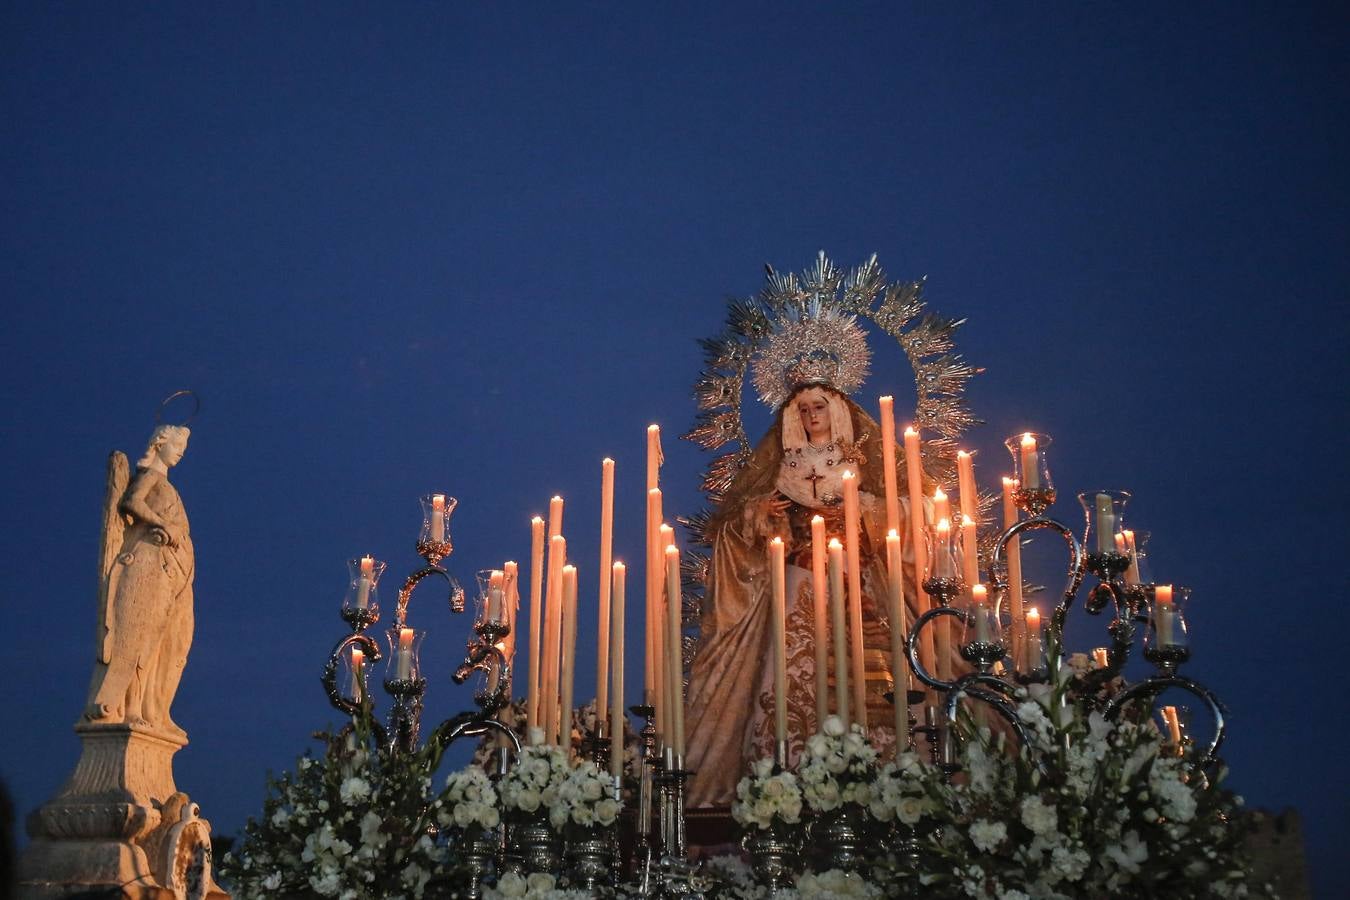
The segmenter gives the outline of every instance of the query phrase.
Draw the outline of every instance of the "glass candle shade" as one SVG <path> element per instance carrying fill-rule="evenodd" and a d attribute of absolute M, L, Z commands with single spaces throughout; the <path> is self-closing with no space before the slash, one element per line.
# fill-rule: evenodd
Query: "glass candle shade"
<path fill-rule="evenodd" d="M 359 620 L 366 624 L 377 620 L 379 615 L 378 596 L 378 583 L 387 566 L 385 561 L 377 560 L 370 556 L 348 560 L 349 574 L 349 585 L 343 601 L 343 617 L 349 621 Z"/>
<path fill-rule="evenodd" d="M 1025 616 L 1024 635 L 1020 657 L 1016 662 L 1018 674 L 1033 680 L 1043 678 L 1048 674 L 1048 667 L 1046 662 L 1044 625 L 1038 610 L 1030 608 Z"/>
<path fill-rule="evenodd" d="M 348 691 L 350 700 L 359 704 L 366 693 L 367 677 L 369 663 L 365 657 L 364 650 L 354 643 L 343 656 L 346 669 L 346 681 L 349 687 Z"/>
<path fill-rule="evenodd" d="M 1128 539 L 1133 538 L 1132 544 L 1133 552 L 1130 576 L 1136 579 L 1137 583 L 1146 585 L 1154 583 L 1149 557 L 1148 545 L 1152 532 L 1136 529 L 1126 529 Z"/>
<path fill-rule="evenodd" d="M 502 623 L 505 583 L 504 571 L 497 569 L 484 569 L 476 573 L 478 591 L 474 603 L 474 626 L 479 626 L 490 621 L 498 624 Z"/>
<path fill-rule="evenodd" d="M 977 584 L 963 597 L 962 610 L 965 614 L 961 639 L 961 654 L 967 661 L 980 665 L 991 665 L 1002 658 L 1005 652 L 1001 623 L 997 612 L 987 593 L 985 586 Z"/>
<path fill-rule="evenodd" d="M 1128 491 L 1100 489 L 1077 494 L 1078 499 L 1084 511 L 1086 522 L 1083 544 L 1090 570 L 1104 580 L 1119 576 L 1129 568 L 1130 552 L 1125 537 L 1124 509 L 1131 496 Z"/>
<path fill-rule="evenodd" d="M 418 538 L 418 552 L 425 557 L 434 557 L 438 560 L 448 555 L 452 549 L 450 522 L 451 516 L 458 502 L 456 498 L 440 493 L 424 495 L 420 500 L 422 515 L 422 524 Z"/>
<path fill-rule="evenodd" d="M 927 556 L 926 581 L 948 581 L 954 584 L 960 581 L 960 566 L 956 550 L 956 536 L 949 520 L 943 519 L 926 530 Z"/>
<path fill-rule="evenodd" d="M 389 629 L 386 635 L 390 651 L 387 657 L 385 676 L 386 685 L 393 684 L 415 682 L 420 679 L 420 646 L 426 632 L 405 627 Z"/>
<path fill-rule="evenodd" d="M 1018 482 L 1013 494 L 1018 507 L 1037 516 L 1053 503 L 1056 495 L 1048 464 L 1048 449 L 1052 443 L 1051 435 L 1042 433 L 1024 432 L 1005 439 L 1005 445 L 1012 456 L 1014 481 Z"/>
<path fill-rule="evenodd" d="M 1185 610 L 1190 594 L 1189 588 L 1166 585 L 1155 585 L 1148 624 L 1144 639 L 1145 655 L 1152 660 L 1166 662 L 1180 662 L 1189 657 L 1190 649 L 1188 627 L 1185 618 Z"/>

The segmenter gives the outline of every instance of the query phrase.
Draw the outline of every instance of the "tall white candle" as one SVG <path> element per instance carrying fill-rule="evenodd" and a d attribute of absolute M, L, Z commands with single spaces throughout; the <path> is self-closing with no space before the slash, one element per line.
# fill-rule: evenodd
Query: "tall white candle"
<path fill-rule="evenodd" d="M 933 568 L 936 576 L 942 578 L 954 578 L 951 549 L 951 528 L 950 521 L 946 518 L 939 518 L 934 528 L 934 552 L 935 556 Z"/>
<path fill-rule="evenodd" d="M 896 735 L 896 753 L 898 757 L 909 743 L 908 711 L 909 672 L 906 654 L 907 626 L 903 593 L 903 566 L 901 541 L 897 530 L 891 529 L 886 538 L 888 573 L 888 609 L 893 679 L 893 707 Z"/>
<path fill-rule="evenodd" d="M 542 686 L 541 654 L 542 638 L 542 593 L 544 573 L 544 550 L 545 522 L 540 516 L 531 518 L 531 580 L 529 600 L 529 639 L 528 652 L 529 674 L 527 685 L 527 733 L 532 736 L 541 728 L 540 697 Z"/>
<path fill-rule="evenodd" d="M 1036 439 L 1030 432 L 1023 434 L 1020 445 L 1022 474 L 1021 487 L 1028 491 L 1040 489 L 1039 462 L 1039 456 Z"/>
<path fill-rule="evenodd" d="M 812 518 L 812 557 L 814 632 L 815 637 L 814 650 L 816 726 L 818 730 L 828 716 L 828 604 L 826 528 L 823 517 L 817 515 Z"/>
<path fill-rule="evenodd" d="M 1008 542 L 1005 552 L 1009 585 L 1008 589 L 1009 609 L 1012 625 L 1013 660 L 1023 659 L 1021 653 L 1024 634 L 1024 626 L 1023 587 L 1020 548 L 1021 540 L 1019 536 Z M 1002 482 L 1003 525 L 1005 530 L 1017 523 L 1019 517 L 1013 494 L 1016 484 L 1012 478 L 1003 477 Z"/>
<path fill-rule="evenodd" d="M 623 775 L 625 721 L 624 704 L 624 639 L 626 566 L 621 562 L 614 562 L 612 566 L 610 653 L 613 668 L 609 710 L 611 743 L 610 748 L 610 774 L 617 779 Z"/>
<path fill-rule="evenodd" d="M 563 567 L 563 598 L 562 669 L 560 685 L 557 744 L 570 751 L 572 732 L 577 619 L 577 572 L 575 566 L 569 564 Z"/>
<path fill-rule="evenodd" d="M 562 535 L 552 536 L 549 542 L 548 571 L 546 586 L 545 609 L 546 626 L 544 660 L 544 680 L 541 686 L 544 731 L 547 743 L 556 745 L 560 718 L 560 689 L 561 637 L 564 601 L 563 584 L 563 570 L 566 558 L 566 540 Z"/>
<path fill-rule="evenodd" d="M 850 673 L 853 691 L 854 721 L 867 728 L 866 701 L 866 685 L 863 650 L 862 615 L 860 502 L 857 474 L 846 470 L 842 475 L 844 495 L 845 517 L 845 545 L 847 564 L 850 663 Z"/>
<path fill-rule="evenodd" d="M 598 726 L 603 725 L 608 702 L 610 666 L 611 594 L 611 577 L 614 483 L 614 460 L 605 457 L 602 461 L 601 520 L 599 574 L 599 599 L 596 708 Z"/>
<path fill-rule="evenodd" d="M 682 758 L 685 752 L 683 674 L 681 643 L 681 607 L 680 552 L 673 544 L 665 547 L 666 599 L 667 620 L 666 625 L 667 645 L 666 649 L 670 704 L 670 722 L 673 738 L 672 745 L 676 754 Z"/>
<path fill-rule="evenodd" d="M 787 694 L 785 616 L 785 548 L 782 538 L 776 536 L 770 542 L 770 580 L 772 604 L 772 643 L 775 711 L 775 739 L 779 744 L 787 740 Z"/>
<path fill-rule="evenodd" d="M 941 487 L 936 487 L 933 498 L 934 520 L 940 520 L 945 519 L 950 522 L 952 520 L 950 503 L 948 495 L 943 491 Z"/>
<path fill-rule="evenodd" d="M 554 495 L 550 500 L 549 515 L 549 535 L 550 539 L 562 534 L 562 525 L 564 505 L 563 497 Z"/>
<path fill-rule="evenodd" d="M 894 417 L 893 397 L 883 395 L 880 399 L 880 422 L 882 430 L 883 472 L 888 531 L 897 531 L 901 528 L 899 500 L 897 482 L 895 423 Z"/>
<path fill-rule="evenodd" d="M 957 454 L 958 478 L 958 487 L 961 513 L 973 519 L 978 520 L 978 493 L 975 482 L 973 467 L 973 454 L 964 450 L 959 450 Z"/>
<path fill-rule="evenodd" d="M 435 494 L 432 499 L 432 514 L 430 524 L 430 540 L 436 542 L 444 541 L 444 520 L 445 498 L 444 494 Z"/>
<path fill-rule="evenodd" d="M 851 716 L 848 683 L 848 664 L 844 577 L 844 547 L 837 538 L 828 541 L 828 570 L 835 685 L 835 712 L 844 723 L 852 722 Z"/>
<path fill-rule="evenodd" d="M 918 609 L 921 614 L 933 606 L 931 599 L 923 589 L 922 584 L 927 568 L 927 556 L 925 539 L 926 523 L 922 485 L 921 441 L 918 430 L 911 426 L 906 428 L 904 435 L 909 500 L 910 504 L 910 533 L 919 585 L 917 585 Z M 931 629 L 925 629 L 920 636 L 920 658 L 928 672 L 935 672 L 936 656 Z"/>
<path fill-rule="evenodd" d="M 963 579 L 966 584 L 973 585 L 979 581 L 978 538 L 974 519 L 963 513 L 961 524 L 961 554 Z"/>
<path fill-rule="evenodd" d="M 660 545 L 659 529 L 662 513 L 662 501 L 660 488 L 648 488 L 647 500 L 645 587 L 645 702 L 660 711 L 661 671 L 660 664 L 661 656 L 659 617 L 659 564 L 658 549 Z M 654 471 L 649 460 L 649 475 Z"/>

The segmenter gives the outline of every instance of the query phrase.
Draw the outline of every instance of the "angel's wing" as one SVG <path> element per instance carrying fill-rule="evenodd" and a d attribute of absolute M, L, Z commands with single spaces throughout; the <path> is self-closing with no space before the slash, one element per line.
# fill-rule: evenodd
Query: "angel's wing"
<path fill-rule="evenodd" d="M 127 489 L 130 480 L 128 459 L 121 451 L 115 451 L 110 454 L 108 464 L 99 565 L 99 581 L 98 625 L 96 633 L 97 659 L 104 663 L 110 662 L 115 618 L 111 607 L 118 568 L 116 564 L 117 557 L 121 553 L 126 525 L 118 507 Z"/>

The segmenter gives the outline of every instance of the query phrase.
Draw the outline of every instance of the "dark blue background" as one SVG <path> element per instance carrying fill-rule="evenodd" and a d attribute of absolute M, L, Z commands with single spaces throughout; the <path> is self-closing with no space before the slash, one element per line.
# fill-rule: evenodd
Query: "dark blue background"
<path fill-rule="evenodd" d="M 370 551 L 391 561 L 391 579 L 412 568 L 418 494 L 442 489 L 460 497 L 453 568 L 461 575 L 528 553 L 528 519 L 560 491 L 586 609 L 593 609 L 600 457 L 619 460 L 618 553 L 639 559 L 644 425 L 667 427 L 667 510 L 693 512 L 704 454 L 673 437 L 691 425 L 699 338 L 720 330 L 726 298 L 758 291 L 763 263 L 800 271 L 821 248 L 846 267 L 875 251 L 893 279 L 929 276 L 929 301 L 945 315 L 969 317 L 959 348 L 988 371 L 972 388 L 980 482 L 997 486 L 1005 434 L 1033 427 L 1055 435 L 1055 476 L 1064 494 L 1104 485 L 1129 487 L 1161 573 L 1193 588 L 1194 674 L 1231 704 L 1233 782 L 1256 805 L 1302 811 L 1319 894 L 1350 886 L 1334 855 L 1347 839 L 1343 695 L 1335 679 L 1345 615 L 1346 479 L 1346 17 L 1344 9 L 1243 4 L 905 7 L 892 4 L 688 6 L 666 13 L 619 5 L 300 5 L 6 4 L 0 20 L 2 357 L 8 728 L 0 769 L 24 812 L 49 796 L 76 761 L 75 719 L 87 688 L 105 454 L 141 451 L 160 397 L 188 385 L 205 400 L 186 459 L 173 476 L 187 503 L 198 553 L 196 644 L 175 710 L 193 742 L 177 759 L 178 777 L 219 831 L 233 831 L 260 805 L 265 771 L 289 766 L 311 730 L 333 721 L 315 677 L 335 638 L 347 557 Z M 462 649 L 467 621 L 420 597 L 412 618 L 427 629 L 434 714 L 469 702 L 444 679 Z M 897 350 L 885 348 L 862 399 L 913 390 Z M 1078 520 L 1068 495 L 1057 512 Z"/>

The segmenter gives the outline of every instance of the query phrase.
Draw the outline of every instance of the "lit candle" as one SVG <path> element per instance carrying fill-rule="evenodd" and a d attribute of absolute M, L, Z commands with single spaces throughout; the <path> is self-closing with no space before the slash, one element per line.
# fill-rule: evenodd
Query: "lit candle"
<path fill-rule="evenodd" d="M 1039 456 L 1036 439 L 1029 433 L 1024 433 L 1020 444 L 1022 473 L 1021 486 L 1027 490 L 1036 490 L 1040 487 L 1039 464 Z"/>
<path fill-rule="evenodd" d="M 374 562 L 373 557 L 367 555 L 360 559 L 356 601 L 357 608 L 366 609 L 369 603 L 369 595 L 372 587 Z"/>
<path fill-rule="evenodd" d="M 882 430 L 883 470 L 888 531 L 898 531 L 900 527 L 900 508 L 897 484 L 896 449 L 893 397 L 883 395 L 880 399 L 880 422 Z"/>
<path fill-rule="evenodd" d="M 947 494 L 939 487 L 935 489 L 933 498 L 934 516 L 935 520 L 947 519 L 949 522 L 952 519 L 949 499 Z"/>
<path fill-rule="evenodd" d="M 404 627 L 400 630 L 397 666 L 397 676 L 399 680 L 409 680 L 412 676 L 412 670 L 413 656 L 412 647 L 414 636 L 413 629 Z"/>
<path fill-rule="evenodd" d="M 866 686 L 863 651 L 862 616 L 860 499 L 856 472 L 846 471 L 842 474 L 845 512 L 845 546 L 847 557 L 850 669 L 853 693 L 854 721 L 866 728 Z"/>
<path fill-rule="evenodd" d="M 974 638 L 976 642 L 989 644 L 994 642 L 989 613 L 989 609 L 986 585 L 976 583 L 972 587 L 972 609 L 975 618 L 974 627 Z"/>
<path fill-rule="evenodd" d="M 544 572 L 544 549 L 545 521 L 536 515 L 531 520 L 532 545 L 531 550 L 531 579 L 529 603 L 529 641 L 528 650 L 529 676 L 527 684 L 527 734 L 533 736 L 541 725 L 539 703 L 542 684 L 542 673 L 540 665 L 541 646 L 542 592 Z"/>
<path fill-rule="evenodd" d="M 1116 532 L 1114 536 L 1114 548 L 1117 553 L 1124 555 L 1128 553 L 1128 549 L 1125 536 L 1122 532 Z"/>
<path fill-rule="evenodd" d="M 963 579 L 965 583 L 973 585 L 979 581 L 978 550 L 978 540 L 975 522 L 973 518 L 963 513 L 961 525 L 961 540 Z"/>
<path fill-rule="evenodd" d="M 934 575 L 940 578 L 950 578 L 954 577 L 951 552 L 951 529 L 950 522 L 946 517 L 939 518 L 934 528 Z"/>
<path fill-rule="evenodd" d="M 826 528 L 823 517 L 817 515 L 811 519 L 812 537 L 812 549 L 813 603 L 815 639 L 814 650 L 816 727 L 818 731 L 828 715 L 828 605 Z"/>
<path fill-rule="evenodd" d="M 1099 647 L 1093 649 L 1093 658 L 1095 667 L 1099 669 L 1105 669 L 1109 667 L 1109 656 L 1108 649 L 1104 647 Z"/>
<path fill-rule="evenodd" d="M 516 615 L 519 609 L 518 570 L 518 564 L 514 561 L 508 560 L 503 563 L 504 580 L 503 589 L 503 621 L 513 630 L 509 638 L 513 647 L 514 645 L 516 630 Z"/>
<path fill-rule="evenodd" d="M 610 773 L 614 778 L 622 777 L 625 751 L 624 734 L 624 637 L 626 566 L 621 562 L 614 562 L 612 568 L 610 651 L 610 658 L 613 664 L 609 714 L 611 739 L 610 750 Z"/>
<path fill-rule="evenodd" d="M 435 494 L 432 499 L 432 513 L 430 525 L 430 539 L 434 542 L 442 542 L 444 538 L 444 520 L 445 498 L 444 494 Z"/>
<path fill-rule="evenodd" d="M 903 567 L 901 541 L 897 529 L 891 529 L 886 538 L 888 573 L 888 616 L 890 621 L 891 665 L 894 674 L 893 685 L 893 709 L 895 722 L 897 758 L 909 742 L 908 721 L 908 702 L 909 676 L 905 648 L 907 632 L 903 594 Z"/>
<path fill-rule="evenodd" d="M 834 665 L 836 713 L 844 723 L 851 722 L 848 686 L 848 659 L 846 643 L 844 572 L 844 548 L 837 538 L 828 541 L 828 570 Z M 824 726 L 822 721 L 818 726 Z"/>
<path fill-rule="evenodd" d="M 775 740 L 779 743 L 787 741 L 787 690 L 786 667 L 785 602 L 785 550 L 782 538 L 776 536 L 770 542 L 770 577 L 772 604 L 772 637 L 775 714 Z"/>
<path fill-rule="evenodd" d="M 492 570 L 489 577 L 489 587 L 487 607 L 485 613 L 486 621 L 496 623 L 502 622 L 504 570 Z"/>
<path fill-rule="evenodd" d="M 614 475 L 614 460 L 605 457 L 602 461 L 601 521 L 599 573 L 599 597 L 596 704 L 598 729 L 603 730 L 604 714 L 608 704 L 610 665 L 611 595 L 611 579 L 607 576 L 611 572 L 613 519 Z"/>
<path fill-rule="evenodd" d="M 1126 573 L 1125 580 L 1128 585 L 1136 585 L 1140 583 L 1140 575 L 1138 555 L 1134 530 L 1124 529 L 1123 535 L 1130 558 L 1130 563 Z"/>
<path fill-rule="evenodd" d="M 353 646 L 350 653 L 351 673 L 351 697 L 358 702 L 362 702 L 362 673 L 364 661 L 364 653 L 360 647 Z"/>
<path fill-rule="evenodd" d="M 1021 659 L 1023 635 L 1023 585 L 1020 553 L 1021 539 L 1017 537 L 1008 542 L 1005 549 L 1008 579 L 1009 609 L 1013 631 L 1013 660 Z M 1016 524 L 1019 518 L 1014 499 L 1014 492 L 1017 482 L 1011 478 L 1003 477 L 1002 482 L 1003 525 L 1005 530 Z"/>
<path fill-rule="evenodd" d="M 1158 647 L 1162 648 L 1174 646 L 1174 627 L 1173 586 L 1169 584 L 1155 586 L 1155 601 L 1153 613 Z"/>
<path fill-rule="evenodd" d="M 647 489 L 650 490 L 659 486 L 659 468 L 663 461 L 663 456 L 660 441 L 660 425 L 650 424 L 647 430 L 646 483 Z"/>
<path fill-rule="evenodd" d="M 575 566 L 570 564 L 563 567 L 563 614 L 561 691 L 559 705 L 557 744 L 570 752 L 572 732 L 577 612 L 577 572 Z"/>
<path fill-rule="evenodd" d="M 662 514 L 662 498 L 660 488 L 651 487 L 647 493 L 646 562 L 645 571 L 645 634 L 646 644 L 645 683 L 646 703 L 654 707 L 659 715 L 661 705 L 661 657 L 659 602 L 659 557 L 660 539 L 659 530 Z M 649 459 L 649 479 L 653 470 Z"/>
<path fill-rule="evenodd" d="M 1033 607 L 1026 610 L 1025 621 L 1026 626 L 1025 645 L 1025 657 L 1024 664 L 1026 672 L 1031 673 L 1041 668 L 1043 660 L 1040 614 L 1037 608 Z"/>
<path fill-rule="evenodd" d="M 677 756 L 683 757 L 685 750 L 683 682 L 683 671 L 681 645 L 681 609 L 680 550 L 672 544 L 665 548 L 666 600 L 667 621 L 666 625 L 668 670 L 667 674 L 670 694 L 670 723 L 673 736 L 672 745 Z"/>
<path fill-rule="evenodd" d="M 957 457 L 958 484 L 962 529 L 963 575 L 967 584 L 973 584 L 979 581 L 978 535 L 979 505 L 978 491 L 975 482 L 973 466 L 973 454 L 964 450 L 958 450 Z M 970 522 L 970 529 L 965 525 L 968 518 Z"/>
<path fill-rule="evenodd" d="M 656 630 L 658 691 L 658 732 L 664 745 L 674 751 L 673 715 L 674 689 L 670 676 L 672 659 L 669 651 L 668 606 L 665 578 L 665 550 L 674 543 L 673 530 L 666 522 L 658 525 L 658 538 L 655 550 L 656 594 L 655 626 Z"/>
<path fill-rule="evenodd" d="M 917 595 L 918 599 L 917 608 L 921 614 L 932 606 L 932 600 L 923 589 L 921 583 L 927 570 L 927 555 L 925 539 L 926 521 L 922 488 L 922 470 L 920 436 L 918 430 L 911 426 L 906 428 L 904 435 L 909 500 L 910 504 L 910 532 L 915 561 L 915 570 L 918 575 Z M 920 658 L 928 672 L 934 672 L 936 657 L 931 629 L 924 629 L 920 636 Z"/>
<path fill-rule="evenodd" d="M 1162 714 L 1167 726 L 1171 743 L 1175 746 L 1180 747 L 1182 742 L 1182 737 L 1178 712 L 1177 707 L 1168 705 L 1163 707 Z"/>
<path fill-rule="evenodd" d="M 1115 518 L 1113 512 L 1113 505 L 1111 496 L 1106 493 L 1097 493 L 1095 499 L 1095 516 L 1097 553 L 1106 554 L 1115 550 L 1114 538 L 1115 530 Z"/>

